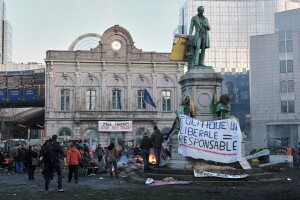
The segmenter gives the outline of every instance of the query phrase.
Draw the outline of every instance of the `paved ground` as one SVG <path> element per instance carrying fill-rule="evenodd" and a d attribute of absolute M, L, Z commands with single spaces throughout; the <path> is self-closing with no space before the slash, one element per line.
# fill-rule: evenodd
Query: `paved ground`
<path fill-rule="evenodd" d="M 206 185 L 176 185 L 154 186 L 145 185 L 140 183 L 128 181 L 124 176 L 118 179 L 114 178 L 112 179 L 106 174 L 100 176 L 80 177 L 78 184 L 72 183 L 67 183 L 66 174 L 63 180 L 63 186 L 66 192 L 62 193 L 57 193 L 57 182 L 50 183 L 50 190 L 46 195 L 44 191 L 44 181 L 41 174 L 36 174 L 36 180 L 29 180 L 25 174 L 17 176 L 14 174 L 0 176 L 0 200 L 23 200 L 41 199 L 46 200 L 51 199 L 62 200 L 66 199 L 70 200 L 99 199 L 160 199 L 186 199 L 190 200 L 195 199 L 203 199 L 208 200 L 225 198 L 230 200 L 239 199 L 245 200 L 249 199 L 254 200 L 258 199 L 275 200 L 292 200 L 300 198 L 300 168 L 290 168 L 287 170 L 276 174 L 277 178 L 282 178 L 282 181 L 269 181 L 242 185 L 236 184 L 229 186 L 219 186 L 212 184 Z M 135 179 L 134 175 L 130 176 Z"/>

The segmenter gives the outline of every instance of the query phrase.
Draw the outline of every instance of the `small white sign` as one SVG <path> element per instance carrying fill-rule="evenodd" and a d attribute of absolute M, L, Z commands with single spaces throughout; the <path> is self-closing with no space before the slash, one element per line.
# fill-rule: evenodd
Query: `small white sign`
<path fill-rule="evenodd" d="M 98 121 L 98 131 L 101 132 L 111 132 L 109 131 L 118 132 L 131 132 L 132 130 L 132 121 Z"/>

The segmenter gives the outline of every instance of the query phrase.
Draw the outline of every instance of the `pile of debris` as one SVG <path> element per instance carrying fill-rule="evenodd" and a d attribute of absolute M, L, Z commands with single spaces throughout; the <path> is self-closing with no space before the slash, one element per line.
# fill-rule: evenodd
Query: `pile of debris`
<path fill-rule="evenodd" d="M 131 173 L 134 172 L 138 171 L 143 169 L 143 164 L 138 160 L 133 158 L 129 158 L 125 155 L 121 155 L 121 156 L 117 164 L 118 166 L 119 173 L 124 176 L 126 176 Z"/>
<path fill-rule="evenodd" d="M 204 161 L 196 161 L 194 165 L 193 164 L 193 169 L 200 171 L 227 171 L 234 170 L 236 169 L 230 166 L 213 165 L 208 163 Z"/>
<path fill-rule="evenodd" d="M 133 172 L 136 172 L 143 169 L 143 164 L 137 163 L 128 163 L 128 164 L 118 167 L 119 173 L 124 176 L 126 176 Z"/>

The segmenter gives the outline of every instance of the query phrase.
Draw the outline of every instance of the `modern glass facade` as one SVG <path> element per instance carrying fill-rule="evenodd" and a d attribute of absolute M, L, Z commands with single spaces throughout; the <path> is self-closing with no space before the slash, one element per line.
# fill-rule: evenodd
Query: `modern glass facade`
<path fill-rule="evenodd" d="M 191 18 L 197 14 L 197 9 L 201 4 L 205 9 L 204 15 L 208 18 L 211 27 L 210 34 L 210 39 L 211 45 L 210 49 L 206 51 L 205 64 L 213 66 L 217 72 L 225 73 L 228 72 L 245 72 L 249 70 L 249 37 L 251 36 L 272 33 L 275 31 L 274 26 L 274 13 L 296 8 L 300 7 L 299 0 L 295 1 L 296 0 L 187 0 L 179 11 L 179 25 L 175 31 L 175 33 L 182 34 L 188 34 Z"/>
<path fill-rule="evenodd" d="M 4 1 L 5 0 L 0 0 L 0 64 L 4 64 L 9 63 L 12 61 L 12 28 L 8 21 L 6 19 L 6 5 Z"/>

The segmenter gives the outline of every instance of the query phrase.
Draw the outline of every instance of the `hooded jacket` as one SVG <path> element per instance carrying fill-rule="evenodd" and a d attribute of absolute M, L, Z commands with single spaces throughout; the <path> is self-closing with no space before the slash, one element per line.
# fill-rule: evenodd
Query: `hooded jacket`
<path fill-rule="evenodd" d="M 78 165 L 79 163 L 79 161 L 80 163 L 82 159 L 81 154 L 79 151 L 79 150 L 76 149 L 76 147 L 71 147 L 67 152 L 67 159 L 66 161 L 68 165 Z"/>
<path fill-rule="evenodd" d="M 162 147 L 163 139 L 163 134 L 159 131 L 161 130 L 158 129 L 154 130 L 154 132 L 151 137 L 152 144 L 154 148 L 160 148 Z"/>

